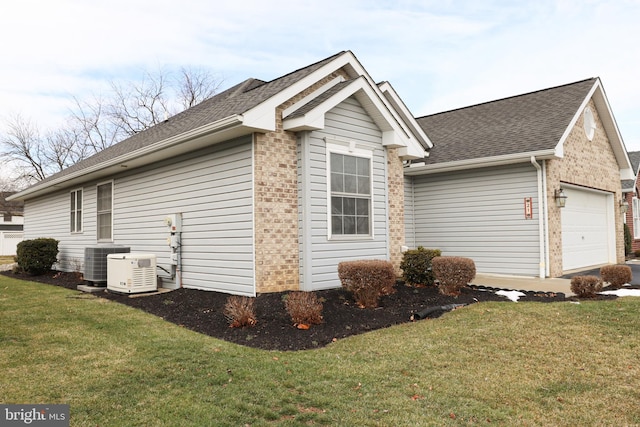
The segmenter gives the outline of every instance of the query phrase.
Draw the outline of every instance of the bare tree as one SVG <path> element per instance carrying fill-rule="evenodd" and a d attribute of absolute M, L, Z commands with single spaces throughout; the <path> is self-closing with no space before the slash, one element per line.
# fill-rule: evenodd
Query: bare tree
<path fill-rule="evenodd" d="M 178 98 L 183 110 L 187 109 L 214 95 L 221 85 L 221 80 L 216 80 L 212 74 L 204 69 L 191 67 L 186 68 L 184 67 L 180 69 L 180 74 L 177 81 Z"/>
<path fill-rule="evenodd" d="M 105 106 L 107 115 L 118 130 L 130 136 L 135 134 L 161 122 L 170 115 L 169 102 L 167 97 L 166 76 L 161 72 L 155 75 L 147 72 L 138 84 L 129 83 L 124 85 L 111 81 L 112 98 Z"/>
<path fill-rule="evenodd" d="M 36 123 L 17 115 L 5 121 L 6 130 L 0 134 L 0 151 L 5 165 L 11 163 L 17 179 L 25 180 L 31 183 L 42 180 L 53 173 L 60 171 L 102 150 L 125 138 L 145 130 L 182 110 L 192 107 L 215 94 L 221 83 L 210 72 L 197 68 L 182 68 L 175 79 L 170 72 L 161 70 L 155 73 L 145 72 L 140 81 L 123 83 L 110 81 L 111 92 L 104 96 L 93 96 L 89 102 L 74 98 L 74 107 L 71 111 L 69 120 L 58 128 L 42 135 Z"/>
<path fill-rule="evenodd" d="M 34 181 L 38 181 L 43 179 L 48 175 L 46 158 L 39 130 L 36 124 L 29 120 L 25 119 L 19 115 L 15 115 L 8 120 L 6 132 L 2 137 L 1 141 L 5 149 L 3 153 L 5 162 L 13 160 L 19 177 Z"/>

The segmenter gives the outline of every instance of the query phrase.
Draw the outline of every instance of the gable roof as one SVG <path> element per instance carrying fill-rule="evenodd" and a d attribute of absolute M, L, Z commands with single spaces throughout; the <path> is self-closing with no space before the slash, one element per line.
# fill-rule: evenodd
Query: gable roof
<path fill-rule="evenodd" d="M 45 179 L 12 197 L 22 200 L 46 193 L 52 186 L 57 189 L 80 184 L 90 179 L 99 179 L 112 176 L 124 167 L 130 168 L 145 165 L 186 152 L 255 132 L 276 131 L 276 107 L 335 71 L 342 69 L 353 79 L 363 78 L 361 88 L 368 86 L 374 90 L 367 90 L 367 96 L 381 112 L 396 143 L 401 147 L 412 146 L 411 153 L 405 155 L 414 158 L 422 157 L 429 146 L 428 139 L 413 117 L 408 118 L 394 110 L 392 106 L 384 101 L 384 97 L 364 68 L 350 51 L 344 51 L 268 82 L 256 79 L 249 79 L 218 94 L 150 128 L 120 142 L 64 170 Z M 315 91 L 315 95 L 326 100 L 333 95 Z M 401 122 L 408 119 L 413 122 L 414 126 L 404 127 Z M 418 133 L 406 130 L 412 128 L 419 129 Z M 297 108 L 302 108 L 305 103 L 296 103 Z"/>
<path fill-rule="evenodd" d="M 423 117 L 416 119 L 436 146 L 424 162 L 421 173 L 476 167 L 527 161 L 533 156 L 538 159 L 563 158 L 563 143 L 589 101 L 593 98 L 619 164 L 622 175 L 627 176 L 630 165 L 622 140 L 599 79 L 591 78 L 573 83 Z"/>
<path fill-rule="evenodd" d="M 634 191 L 637 177 L 640 170 L 640 151 L 636 151 L 634 152 L 628 152 L 628 156 L 630 160 L 632 168 L 633 174 L 634 172 L 636 178 L 634 179 L 622 180 L 622 186 L 623 192 L 627 192 Z"/>

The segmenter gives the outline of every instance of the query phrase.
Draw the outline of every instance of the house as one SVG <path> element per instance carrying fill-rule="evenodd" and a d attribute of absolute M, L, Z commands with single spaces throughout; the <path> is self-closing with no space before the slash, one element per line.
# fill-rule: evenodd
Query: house
<path fill-rule="evenodd" d="M 58 269 L 72 271 L 83 260 L 84 248 L 101 244 L 128 245 L 132 252 L 156 254 L 158 265 L 165 271 L 164 286 L 220 291 L 242 295 L 297 289 L 316 290 L 340 286 L 336 268 L 340 261 L 370 258 L 389 259 L 398 267 L 405 244 L 404 221 L 403 162 L 425 157 L 432 144 L 389 83 L 376 84 L 353 54 L 347 50 L 271 81 L 249 79 L 153 127 L 119 143 L 12 196 L 14 200 L 25 201 L 25 238 L 51 237 L 60 241 Z M 182 218 L 178 238 L 167 231 L 166 218 Z"/>
<path fill-rule="evenodd" d="M 466 256 L 473 259 L 479 272 L 556 278 L 567 271 L 604 264 L 624 262 L 624 251 L 621 179 L 635 179 L 629 159 L 600 79 L 594 78 L 573 83 L 416 119 L 435 146 L 423 162 L 415 162 L 405 171 L 406 245 L 439 248 L 446 255 Z"/>
<path fill-rule="evenodd" d="M 14 192 L 0 192 L 0 256 L 11 256 L 16 254 L 17 245 L 23 238 L 23 203 L 19 201 L 6 201 Z"/>
<path fill-rule="evenodd" d="M 628 152 L 635 178 L 622 181 L 622 189 L 627 209 L 624 219 L 629 229 L 632 239 L 632 252 L 640 250 L 640 204 L 639 200 L 640 194 L 639 190 L 640 186 L 639 178 L 640 166 L 640 151 Z"/>

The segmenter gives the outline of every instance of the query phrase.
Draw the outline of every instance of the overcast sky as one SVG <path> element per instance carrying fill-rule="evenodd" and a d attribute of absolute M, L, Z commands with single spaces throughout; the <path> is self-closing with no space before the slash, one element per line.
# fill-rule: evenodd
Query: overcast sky
<path fill-rule="evenodd" d="M 197 0 L 164 1 L 112 0 L 14 0 L 0 4 L 0 121 L 18 113 L 37 122 L 42 129 L 60 125 L 73 105 L 72 98 L 86 99 L 107 89 L 109 80 L 136 80 L 144 70 L 177 69 L 182 66 L 206 67 L 223 80 L 223 89 L 250 77 L 269 80 L 344 50 L 351 50 L 376 81 L 389 81 L 416 117 L 600 76 L 628 151 L 640 150 L 640 0 L 444 1 L 374 1 L 327 0 L 319 1 L 249 0 L 227 1 Z"/>

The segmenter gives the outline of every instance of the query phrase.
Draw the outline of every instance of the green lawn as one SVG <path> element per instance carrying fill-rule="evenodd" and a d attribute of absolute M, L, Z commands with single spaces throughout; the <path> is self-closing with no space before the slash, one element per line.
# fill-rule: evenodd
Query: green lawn
<path fill-rule="evenodd" d="M 232 426 L 293 425 L 396 426 L 490 425 L 607 426 L 640 425 L 640 363 L 640 298 L 623 298 L 610 302 L 560 303 L 482 303 L 457 310 L 435 320 L 424 320 L 339 341 L 323 349 L 299 352 L 271 352 L 249 349 L 195 333 L 134 309 L 88 295 L 41 284 L 19 281 L 0 276 L 0 403 L 69 403 L 72 426 Z"/>

